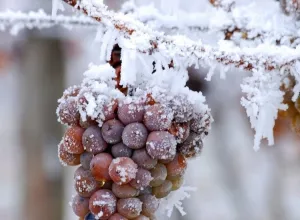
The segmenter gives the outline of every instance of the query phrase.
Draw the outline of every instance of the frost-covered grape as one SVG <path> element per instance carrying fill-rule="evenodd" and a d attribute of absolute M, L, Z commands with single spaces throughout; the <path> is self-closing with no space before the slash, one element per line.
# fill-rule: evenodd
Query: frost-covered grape
<path fill-rule="evenodd" d="M 122 198 L 120 199 L 135 197 L 139 195 L 139 190 L 132 187 L 131 185 L 127 184 L 123 185 L 119 185 L 115 183 L 113 183 L 112 188 L 113 193 L 117 196 L 115 197 Z"/>
<path fill-rule="evenodd" d="M 151 170 L 151 175 L 153 179 L 150 183 L 151 186 L 154 187 L 161 185 L 166 179 L 167 175 L 167 169 L 165 165 L 158 163 L 155 167 L 155 168 Z"/>
<path fill-rule="evenodd" d="M 153 188 L 152 194 L 157 198 L 163 198 L 169 195 L 169 194 L 172 190 L 172 182 L 168 180 L 165 180 L 162 185 L 158 186 Z"/>
<path fill-rule="evenodd" d="M 137 217 L 132 220 L 149 220 L 151 219 L 143 215 L 141 215 Z"/>
<path fill-rule="evenodd" d="M 154 159 L 149 156 L 145 148 L 141 149 L 139 149 L 134 151 L 133 154 L 132 159 L 138 166 L 149 170 L 154 168 L 157 163 L 157 159 Z"/>
<path fill-rule="evenodd" d="M 90 164 L 90 169 L 92 174 L 97 181 L 104 181 L 111 180 L 109 173 L 109 167 L 113 159 L 111 155 L 107 153 L 100 153 L 93 157 Z"/>
<path fill-rule="evenodd" d="M 142 210 L 142 202 L 137 198 L 129 198 L 125 199 L 122 199 L 118 200 L 117 205 L 117 209 L 118 213 L 119 213 L 125 217 L 131 219 L 135 218 L 139 216 Z"/>
<path fill-rule="evenodd" d="M 174 114 L 174 118 L 176 122 L 181 123 L 190 121 L 192 119 L 194 110 L 193 105 L 188 101 L 187 97 L 181 96 L 175 96 L 171 101 L 170 105 L 173 110 Z"/>
<path fill-rule="evenodd" d="M 95 218 L 98 219 L 102 220 L 107 219 L 113 214 L 116 212 L 116 206 L 117 200 L 115 196 L 112 191 L 106 189 L 102 189 L 97 191 L 91 196 L 89 203 L 89 208 L 92 214 L 93 214 L 97 217 Z"/>
<path fill-rule="evenodd" d="M 128 124 L 136 122 L 142 122 L 143 120 L 145 110 L 143 104 L 134 103 L 134 102 L 128 104 L 123 102 L 119 104 L 118 111 L 118 116 L 119 120 L 121 120 L 123 124 L 127 125 Z"/>
<path fill-rule="evenodd" d="M 203 143 L 200 136 L 197 134 L 192 132 L 185 142 L 179 146 L 178 150 L 184 157 L 188 158 L 196 156 L 200 154 L 203 147 Z"/>
<path fill-rule="evenodd" d="M 109 167 L 109 174 L 112 180 L 116 183 L 120 185 L 126 184 L 136 177 L 137 169 L 137 164 L 135 164 L 133 160 L 127 157 L 120 157 L 115 159 L 111 162 L 111 163 Z"/>
<path fill-rule="evenodd" d="M 75 99 L 70 98 L 65 100 L 64 100 L 59 104 L 57 112 L 59 119 L 63 124 L 72 125 L 77 125 L 79 122 L 80 116 L 77 103 Z"/>
<path fill-rule="evenodd" d="M 67 166 L 75 166 L 80 164 L 80 154 L 71 154 L 67 152 L 65 148 L 66 148 L 63 142 L 61 142 L 58 146 L 58 156 L 60 161 L 62 165 Z"/>
<path fill-rule="evenodd" d="M 208 134 L 208 129 L 211 122 L 211 116 L 209 114 L 205 114 L 195 113 L 193 119 L 191 120 L 190 127 L 191 131 L 200 135 L 203 133 L 206 135 Z"/>
<path fill-rule="evenodd" d="M 108 220 L 128 220 L 128 219 L 118 213 L 116 213 L 112 215 Z"/>
<path fill-rule="evenodd" d="M 175 157 L 176 151 L 176 141 L 173 135 L 168 132 L 164 131 L 154 131 L 156 132 L 151 132 L 148 137 L 146 145 L 147 152 L 152 158 L 157 159 L 163 159 L 163 160 L 167 159 L 171 159 Z"/>
<path fill-rule="evenodd" d="M 131 157 L 133 152 L 133 150 L 125 145 L 126 144 L 120 143 L 117 144 L 112 146 L 111 151 L 111 152 L 113 156 L 113 157 L 117 158 L 118 157 Z"/>
<path fill-rule="evenodd" d="M 170 179 L 170 180 L 179 176 L 182 176 L 184 173 L 187 167 L 187 163 L 185 157 L 181 154 L 179 153 L 178 155 L 177 153 L 173 161 L 167 164 L 166 165 L 168 175 L 168 179 Z"/>
<path fill-rule="evenodd" d="M 73 154 L 80 154 L 84 152 L 84 148 L 82 144 L 82 136 L 84 132 L 84 129 L 78 126 L 71 126 L 73 127 L 69 127 L 66 131 L 63 139 L 66 151 Z"/>
<path fill-rule="evenodd" d="M 105 141 L 110 144 L 116 144 L 122 141 L 122 133 L 124 129 L 124 125 L 118 120 L 114 119 L 111 120 L 109 120 L 104 123 L 101 130 L 102 131 L 102 135 Z"/>
<path fill-rule="evenodd" d="M 84 153 L 80 155 L 80 162 L 83 168 L 87 170 L 91 169 L 90 168 L 90 163 L 93 157 L 93 154 L 88 152 L 84 152 Z"/>
<path fill-rule="evenodd" d="M 86 150 L 87 151 L 94 154 L 98 154 L 102 152 L 106 149 L 108 145 L 104 140 L 101 133 L 101 129 L 97 126 L 89 126 L 91 127 L 87 128 L 83 134 L 82 139 L 83 145 Z"/>
<path fill-rule="evenodd" d="M 96 220 L 95 216 L 91 213 L 89 213 L 85 216 L 84 220 Z"/>
<path fill-rule="evenodd" d="M 133 187 L 137 189 L 142 189 L 147 186 L 148 186 L 150 182 L 152 179 L 150 171 L 147 170 L 142 168 L 138 168 L 138 170 L 136 174 L 136 178 L 131 181 L 130 184 Z"/>
<path fill-rule="evenodd" d="M 143 203 L 142 208 L 142 214 L 146 216 L 151 217 L 157 210 L 159 206 L 159 200 L 154 196 L 150 194 L 146 194 L 146 195 L 139 196 L 139 198 L 142 202 Z"/>
<path fill-rule="evenodd" d="M 156 105 L 148 106 L 146 109 L 144 117 L 144 123 L 148 130 L 153 131 L 158 131 L 165 130 L 169 129 L 172 123 L 173 118 L 173 114 L 172 111 L 165 106 L 158 104 L 154 104 Z"/>
<path fill-rule="evenodd" d="M 90 197 L 97 189 L 98 185 L 96 181 L 89 170 L 85 170 L 81 167 L 75 171 L 74 179 L 75 181 L 75 189 L 80 196 L 85 197 Z"/>
<path fill-rule="evenodd" d="M 189 122 L 183 123 L 178 123 L 174 122 L 169 130 L 169 131 L 176 139 L 177 143 L 182 143 L 187 139 L 190 134 L 190 124 Z"/>
<path fill-rule="evenodd" d="M 141 123 L 130 123 L 132 124 L 128 124 L 124 129 L 122 136 L 123 143 L 130 148 L 135 149 L 139 149 L 145 146 L 147 140 L 148 134 L 148 132 L 145 126 Z"/>
<path fill-rule="evenodd" d="M 77 195 L 73 198 L 72 203 L 72 207 L 73 211 L 77 216 L 82 217 L 86 216 L 89 212 L 89 199 L 87 198 L 82 197 L 78 195 Z"/>
<path fill-rule="evenodd" d="M 110 103 L 103 106 L 104 121 L 110 120 L 116 118 L 117 108 L 118 108 L 118 104 L 117 100 L 112 100 Z"/>
<path fill-rule="evenodd" d="M 88 118 L 84 121 L 83 122 L 82 118 L 80 118 L 80 122 L 79 123 L 81 127 L 85 129 L 91 126 L 98 126 L 97 122 L 94 120 L 93 121 L 90 117 L 86 117 Z"/>
<path fill-rule="evenodd" d="M 184 180 L 184 176 L 179 176 L 175 178 L 172 178 L 172 180 L 168 179 L 169 180 L 172 182 L 172 191 L 175 191 L 179 189 L 183 184 Z"/>

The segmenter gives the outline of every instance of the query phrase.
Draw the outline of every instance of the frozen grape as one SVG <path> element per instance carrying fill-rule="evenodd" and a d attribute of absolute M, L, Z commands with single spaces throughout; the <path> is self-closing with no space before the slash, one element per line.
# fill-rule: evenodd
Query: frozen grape
<path fill-rule="evenodd" d="M 78 126 L 72 126 L 67 129 L 63 138 L 66 151 L 73 154 L 80 154 L 84 152 L 84 148 L 82 144 L 82 136 L 84 132 L 84 129 Z"/>
<path fill-rule="evenodd" d="M 138 168 L 135 179 L 133 179 L 130 183 L 131 186 L 137 189 L 142 189 L 147 186 L 148 186 L 150 182 L 152 179 L 150 171 L 147 170 L 142 168 Z"/>
<path fill-rule="evenodd" d="M 121 215 L 117 213 L 113 214 L 108 220 L 128 220 L 128 219 Z"/>
<path fill-rule="evenodd" d="M 145 146 L 147 140 L 148 134 L 148 132 L 145 126 L 141 123 L 130 123 L 132 124 L 128 124 L 124 129 L 122 136 L 123 143 L 130 148 L 135 149 L 139 149 Z"/>
<path fill-rule="evenodd" d="M 133 103 L 125 103 L 123 102 L 119 104 L 118 111 L 118 117 L 125 125 L 136 122 L 142 122 L 143 120 L 145 109 L 144 110 L 144 105 L 142 104 L 131 102 Z"/>
<path fill-rule="evenodd" d="M 104 117 L 104 121 L 110 120 L 116 118 L 117 108 L 118 108 L 118 104 L 117 100 L 112 100 L 109 104 L 105 105 L 104 104 L 103 111 Z"/>
<path fill-rule="evenodd" d="M 179 176 L 175 178 L 172 178 L 172 180 L 168 179 L 169 180 L 172 182 L 172 191 L 175 191 L 179 189 L 183 184 L 184 180 L 184 176 Z"/>
<path fill-rule="evenodd" d="M 83 168 L 87 170 L 91 169 L 90 168 L 90 163 L 93 157 L 93 154 L 88 152 L 84 152 L 84 153 L 80 155 L 80 162 Z"/>
<path fill-rule="evenodd" d="M 158 163 L 155 168 L 151 170 L 151 175 L 153 179 L 150 183 L 151 186 L 154 187 L 159 186 L 166 180 L 167 174 L 167 169 L 165 165 Z"/>
<path fill-rule="evenodd" d="M 90 164 L 90 169 L 92 174 L 97 181 L 104 181 L 111 180 L 109 173 L 109 167 L 113 159 L 111 155 L 107 153 L 100 153 L 93 157 Z"/>
<path fill-rule="evenodd" d="M 193 157 L 198 155 L 200 154 L 203 147 L 203 143 L 200 136 L 197 134 L 193 132 L 192 132 L 185 142 L 179 146 L 178 150 L 181 154 L 187 158 Z"/>
<path fill-rule="evenodd" d="M 94 154 L 98 154 L 102 152 L 106 149 L 108 145 L 107 144 L 104 140 L 101 133 L 101 129 L 97 126 L 89 126 L 91 127 L 87 128 L 83 134 L 82 141 L 83 141 L 83 145 L 86 150 L 87 151 Z"/>
<path fill-rule="evenodd" d="M 135 197 L 139 195 L 139 190 L 135 188 L 128 184 L 123 185 L 119 185 L 115 183 L 113 183 L 112 188 L 113 193 L 117 196 L 115 197 L 122 198 L 120 199 Z"/>
<path fill-rule="evenodd" d="M 87 117 L 87 118 L 84 122 L 80 117 L 80 121 L 79 123 L 82 128 L 86 129 L 91 126 L 97 126 L 97 122 L 93 120 L 89 117 Z"/>
<path fill-rule="evenodd" d="M 146 109 L 144 117 L 144 123 L 148 130 L 153 131 L 157 131 L 166 130 L 170 128 L 173 119 L 173 115 L 172 111 L 165 106 L 158 104 L 154 104 L 156 105 L 148 106 Z"/>
<path fill-rule="evenodd" d="M 102 135 L 105 141 L 110 144 L 116 144 L 122 141 L 122 133 L 124 129 L 124 125 L 118 120 L 114 119 L 111 120 L 109 120 L 104 123 L 101 130 L 102 131 Z"/>
<path fill-rule="evenodd" d="M 172 190 L 172 182 L 168 180 L 165 180 L 162 185 L 158 186 L 153 188 L 152 194 L 157 198 L 163 198 L 169 195 L 169 194 Z"/>
<path fill-rule="evenodd" d="M 77 195 L 73 198 L 72 203 L 72 207 L 73 211 L 77 216 L 82 217 L 86 216 L 89 212 L 89 199 L 87 198 L 82 197 L 78 195 Z"/>
<path fill-rule="evenodd" d="M 134 220 L 149 220 L 151 219 L 143 215 L 141 215 L 139 216 L 138 217 L 133 219 Z"/>
<path fill-rule="evenodd" d="M 183 123 L 178 123 L 174 122 L 169 130 L 169 131 L 176 139 L 177 143 L 182 143 L 187 139 L 190 134 L 190 126 L 189 122 Z"/>
<path fill-rule="evenodd" d="M 185 157 L 183 155 L 179 153 L 178 155 L 177 153 L 174 159 L 174 160 L 166 165 L 168 175 L 168 179 L 177 178 L 175 177 L 181 176 L 183 175 L 187 167 L 187 163 Z"/>
<path fill-rule="evenodd" d="M 95 218 L 98 219 L 102 220 L 107 219 L 113 214 L 116 212 L 116 206 L 117 200 L 115 196 L 112 191 L 104 189 L 103 189 L 96 191 L 91 197 L 89 203 L 89 208 L 92 214 L 93 214 L 97 217 Z"/>
<path fill-rule="evenodd" d="M 111 162 L 111 163 L 109 167 L 109 174 L 112 180 L 116 183 L 120 185 L 126 184 L 136 177 L 137 170 L 137 166 L 132 159 L 131 159 L 127 157 L 120 157 L 115 159 Z"/>
<path fill-rule="evenodd" d="M 187 97 L 181 96 L 175 96 L 171 101 L 170 105 L 173 110 L 174 114 L 174 118 L 176 122 L 181 123 L 190 121 L 192 119 L 194 111 L 192 110 L 194 109 L 192 104 L 188 101 Z"/>
<path fill-rule="evenodd" d="M 126 199 L 122 199 L 118 200 L 117 205 L 117 209 L 118 213 L 119 213 L 125 217 L 129 219 L 131 219 L 135 218 L 139 216 L 142 210 L 142 202 L 137 198 L 128 198 Z"/>
<path fill-rule="evenodd" d="M 58 156 L 60 161 L 62 165 L 67 166 L 75 166 L 80 164 L 80 154 L 72 154 L 67 152 L 65 148 L 65 146 L 63 142 L 61 142 L 58 146 Z"/>
<path fill-rule="evenodd" d="M 89 170 L 85 170 L 81 167 L 76 170 L 75 173 L 75 177 L 74 175 L 75 183 L 75 189 L 80 196 L 85 197 L 90 197 L 97 189 L 98 185 L 96 181 Z"/>
<path fill-rule="evenodd" d="M 211 122 L 211 116 L 209 114 L 205 114 L 195 113 L 193 119 L 191 120 L 190 127 L 191 131 L 200 135 L 204 133 L 206 136 L 208 133 L 208 129 Z"/>
<path fill-rule="evenodd" d="M 131 157 L 133 152 L 133 150 L 122 143 L 118 143 L 118 144 L 112 146 L 111 150 L 113 157 L 117 158 L 118 157 Z"/>
<path fill-rule="evenodd" d="M 72 125 L 76 125 L 79 123 L 80 115 L 78 110 L 78 106 L 76 100 L 74 99 L 68 98 L 70 99 L 63 100 L 59 105 L 57 112 L 59 119 L 63 124 Z"/>
<path fill-rule="evenodd" d="M 146 216 L 151 217 L 157 210 L 159 206 L 159 200 L 154 196 L 150 194 L 146 194 L 146 195 L 139 196 L 139 198 L 142 202 L 142 214 Z"/>
<path fill-rule="evenodd" d="M 164 131 L 154 131 L 156 132 L 151 132 L 148 137 L 146 145 L 147 152 L 152 158 L 157 159 L 164 159 L 162 160 L 168 159 L 172 159 L 175 157 L 176 151 L 176 141 L 173 135 L 168 132 Z"/>
<path fill-rule="evenodd" d="M 133 161 L 139 166 L 145 169 L 151 170 L 150 169 L 154 168 L 157 163 L 157 159 L 154 159 L 149 156 L 145 148 L 141 149 L 139 149 L 134 151 L 132 158 Z"/>
<path fill-rule="evenodd" d="M 84 220 L 96 220 L 95 216 L 91 213 L 89 213 L 85 216 Z"/>

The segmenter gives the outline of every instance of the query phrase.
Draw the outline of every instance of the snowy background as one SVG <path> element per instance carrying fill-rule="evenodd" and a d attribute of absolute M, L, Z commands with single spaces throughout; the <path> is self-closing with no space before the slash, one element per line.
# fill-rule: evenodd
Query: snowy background
<path fill-rule="evenodd" d="M 11 220 L 21 219 L 28 220 L 75 220 L 68 203 L 73 193 L 72 170 L 60 166 L 56 153 L 58 143 L 63 131 L 55 118 L 56 101 L 67 86 L 79 83 L 82 79 L 82 74 L 90 62 L 98 62 L 100 44 L 93 42 L 97 31 L 77 29 L 71 32 L 61 28 L 54 28 L 40 31 L 22 31 L 16 38 L 7 33 L 0 32 L 0 150 L 0 172 L 1 176 L 0 187 L 0 219 Z M 230 71 L 225 81 L 215 77 L 210 83 L 204 80 L 206 70 L 190 70 L 191 80 L 189 84 L 193 90 L 201 90 L 205 94 L 215 120 L 211 132 L 205 143 L 205 148 L 201 157 L 190 162 L 186 178 L 186 184 L 199 188 L 184 205 L 188 214 L 182 218 L 175 212 L 171 219 L 178 220 L 294 220 L 300 220 L 300 157 L 299 138 L 290 133 L 289 126 L 283 122 L 278 123 L 275 138 L 277 144 L 273 147 L 266 147 L 264 141 L 259 152 L 253 150 L 253 134 L 245 110 L 240 104 L 241 93 L 240 84 L 246 73 Z M 178 7 L 188 12 L 196 12 L 204 10 L 209 5 L 203 0 L 168 1 L 161 4 L 159 0 L 155 0 L 156 7 L 162 8 L 163 13 L 175 13 Z M 42 8 L 51 13 L 51 1 L 36 1 L 2 0 L 0 4 L 1 12 L 8 9 L 28 11 Z M 120 1 L 109 0 L 109 7 L 115 9 L 120 7 Z M 238 5 L 251 1 L 239 0 Z M 263 5 L 272 0 L 258 1 Z M 150 1 L 138 1 L 141 5 Z"/>

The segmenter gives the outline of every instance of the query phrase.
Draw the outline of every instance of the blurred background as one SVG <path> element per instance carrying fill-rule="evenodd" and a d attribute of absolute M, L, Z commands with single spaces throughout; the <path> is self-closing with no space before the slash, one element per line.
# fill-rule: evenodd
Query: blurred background
<path fill-rule="evenodd" d="M 72 213 L 69 203 L 74 193 L 72 180 L 73 170 L 61 166 L 57 157 L 57 146 L 63 134 L 63 128 L 57 121 L 55 112 L 57 105 L 57 100 L 68 86 L 81 83 L 83 73 L 91 62 L 98 63 L 100 45 L 94 42 L 96 30 L 82 29 L 69 31 L 62 28 L 56 27 L 44 30 L 23 30 L 16 38 L 5 32 L 0 32 L 0 151 L 0 172 L 1 176 L 0 187 L 0 220 L 73 220 L 77 219 Z M 215 120 L 210 135 L 205 141 L 205 147 L 201 157 L 190 161 L 185 183 L 198 189 L 184 205 L 188 214 L 182 217 L 175 211 L 171 219 L 180 220 L 300 220 L 300 152 L 299 139 L 290 132 L 288 123 L 278 120 L 276 126 L 276 145 L 271 147 L 263 146 L 259 152 L 253 152 L 253 133 L 244 110 L 240 104 L 240 84 L 246 73 L 230 73 L 225 81 L 216 76 L 210 83 L 203 79 L 207 71 L 190 69 L 190 80 L 188 84 L 192 90 L 201 91 L 205 94 Z M 0 0 L 0 12 L 9 9 L 27 11 L 42 8 L 47 12 L 51 13 L 51 1 L 29 0 Z M 203 6 L 199 0 L 188 0 L 183 3 L 185 10 L 200 10 Z M 106 3 L 113 9 L 119 9 L 122 0 L 110 0 Z"/>

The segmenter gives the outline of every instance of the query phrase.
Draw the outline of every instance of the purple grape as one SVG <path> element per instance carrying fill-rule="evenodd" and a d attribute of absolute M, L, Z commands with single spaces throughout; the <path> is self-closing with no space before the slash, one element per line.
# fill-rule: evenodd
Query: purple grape
<path fill-rule="evenodd" d="M 105 122 L 102 127 L 102 135 L 105 141 L 110 144 L 116 144 L 122 141 L 122 133 L 124 129 L 124 126 L 119 120 L 113 119 Z"/>
<path fill-rule="evenodd" d="M 128 184 L 123 185 L 119 185 L 115 183 L 113 183 L 112 188 L 113 193 L 117 196 L 116 197 L 123 199 L 128 198 L 135 197 L 139 195 L 139 190 L 135 188 Z"/>
<path fill-rule="evenodd" d="M 85 170 L 89 170 L 90 168 L 90 163 L 93 157 L 93 154 L 88 152 L 84 152 L 84 153 L 80 155 L 80 162 L 82 166 Z"/>
<path fill-rule="evenodd" d="M 173 114 L 172 111 L 165 106 L 158 104 L 154 104 L 156 105 L 148 106 L 146 109 L 144 117 L 144 123 L 148 130 L 153 131 L 160 131 L 169 129 L 172 123 L 173 118 Z"/>
<path fill-rule="evenodd" d="M 152 158 L 157 159 L 163 159 L 161 160 L 171 159 L 175 157 L 176 153 L 176 142 L 175 137 L 168 132 L 164 131 L 158 131 L 154 132 L 151 132 L 148 137 L 146 145 L 147 152 Z"/>
<path fill-rule="evenodd" d="M 139 149 L 145 146 L 147 140 L 148 134 L 148 132 L 145 126 L 141 123 L 130 123 L 132 124 L 128 124 L 124 129 L 122 136 L 123 143 L 130 148 L 135 149 Z"/>
<path fill-rule="evenodd" d="M 125 217 L 131 219 L 135 218 L 139 216 L 142 210 L 142 202 L 137 198 L 129 198 L 125 199 L 122 199 L 118 200 L 117 205 L 117 209 L 118 213 L 119 213 Z"/>
<path fill-rule="evenodd" d="M 77 125 L 79 121 L 80 117 L 79 110 L 78 112 L 78 107 L 77 103 L 74 98 L 68 98 L 70 99 L 63 100 L 59 105 L 57 112 L 59 119 L 63 124 L 72 125 Z"/>
<path fill-rule="evenodd" d="M 85 197 L 90 197 L 97 189 L 98 185 L 96 181 L 89 170 L 85 170 L 81 167 L 75 171 L 75 177 L 74 175 L 75 183 L 75 189 L 80 196 Z"/>
<path fill-rule="evenodd" d="M 178 150 L 181 154 L 187 158 L 194 157 L 200 154 L 203 147 L 203 143 L 200 135 L 193 132 L 192 132 L 185 142 L 179 146 Z"/>
<path fill-rule="evenodd" d="M 117 213 L 113 214 L 108 220 L 128 220 L 128 219 L 121 215 Z"/>
<path fill-rule="evenodd" d="M 154 159 L 149 156 L 145 148 L 141 149 L 139 149 L 134 151 L 133 154 L 132 159 L 138 166 L 143 168 L 149 170 L 155 167 L 157 163 L 157 159 Z"/>
<path fill-rule="evenodd" d="M 87 198 L 82 197 L 78 195 L 77 195 L 73 198 L 72 203 L 72 207 L 73 211 L 77 216 L 82 217 L 83 217 L 89 213 L 89 199 Z"/>
<path fill-rule="evenodd" d="M 104 140 L 101 133 L 101 129 L 97 126 L 91 126 L 87 128 L 83 134 L 82 140 L 83 144 L 84 147 L 86 151 L 95 154 L 97 154 L 102 152 L 105 151 L 108 145 L 107 144 Z"/>
<path fill-rule="evenodd" d="M 142 202 L 143 203 L 142 208 L 142 214 L 146 216 L 151 217 L 157 210 L 159 206 L 159 201 L 155 196 L 148 194 L 140 196 L 139 197 L 139 198 Z"/>
<path fill-rule="evenodd" d="M 208 130 L 210 126 L 209 127 L 211 120 L 211 116 L 209 114 L 205 114 L 195 113 L 190 125 L 191 131 L 196 133 L 200 135 L 202 135 L 204 133 L 206 135 L 208 135 Z"/>
<path fill-rule="evenodd" d="M 122 143 L 118 143 L 118 144 L 112 146 L 111 150 L 113 157 L 117 158 L 118 157 L 131 157 L 133 152 L 133 150 Z"/>
<path fill-rule="evenodd" d="M 130 184 L 133 187 L 137 189 L 142 189 L 150 184 L 150 182 L 153 178 L 152 179 L 150 171 L 147 170 L 142 168 L 138 168 L 138 170 L 136 174 L 136 178 L 131 181 Z"/>
<path fill-rule="evenodd" d="M 173 110 L 174 114 L 174 118 L 176 122 L 181 123 L 190 121 L 192 119 L 194 110 L 193 105 L 189 102 L 187 98 L 183 96 L 175 96 L 171 101 L 170 105 Z"/>
<path fill-rule="evenodd" d="M 140 103 L 141 104 L 135 103 L 125 103 L 123 102 L 119 104 L 118 113 L 118 117 L 125 125 L 136 122 L 141 122 L 143 121 L 144 113 L 144 105 Z"/>
<path fill-rule="evenodd" d="M 149 220 L 151 219 L 143 215 L 141 215 L 139 216 L 138 217 L 133 219 L 134 220 Z"/>
<path fill-rule="evenodd" d="M 91 213 L 89 213 L 85 216 L 84 220 L 96 220 L 95 216 Z"/>
<path fill-rule="evenodd" d="M 158 198 L 163 198 L 169 195 L 169 194 L 172 190 L 172 182 L 168 180 L 165 180 L 162 185 L 158 186 L 159 187 L 154 187 L 152 192 L 155 197 Z"/>
<path fill-rule="evenodd" d="M 167 169 L 165 165 L 158 163 L 155 168 L 151 170 L 151 175 L 153 179 L 150 183 L 150 186 L 155 187 L 159 186 L 166 180 L 167 174 Z"/>

